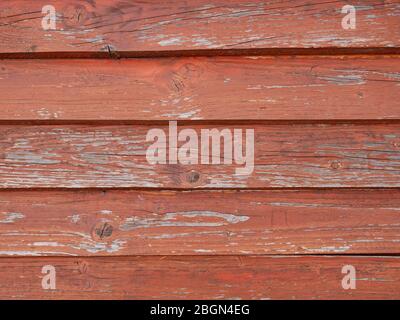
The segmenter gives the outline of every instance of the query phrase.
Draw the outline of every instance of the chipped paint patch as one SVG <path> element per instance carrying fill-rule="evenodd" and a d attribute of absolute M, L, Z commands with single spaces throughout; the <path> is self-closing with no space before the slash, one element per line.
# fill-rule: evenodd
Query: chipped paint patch
<path fill-rule="evenodd" d="M 80 244 L 78 245 L 80 246 L 73 246 L 73 248 L 81 250 L 84 250 L 91 253 L 100 253 L 98 252 L 114 253 L 120 251 L 126 243 L 126 240 L 114 239 L 111 244 L 108 244 L 104 242 L 84 242 Z"/>
<path fill-rule="evenodd" d="M 79 214 L 75 214 L 71 216 L 70 215 L 71 222 L 76 223 L 78 223 L 80 220 L 80 216 Z"/>
<path fill-rule="evenodd" d="M 170 118 L 187 119 L 193 119 L 200 120 L 203 118 L 197 117 L 194 118 L 194 116 L 198 113 L 202 111 L 200 109 L 196 109 L 194 110 L 185 112 L 169 113 L 162 114 L 161 116 Z"/>
<path fill-rule="evenodd" d="M 57 242 L 35 242 L 31 244 L 33 245 L 31 246 L 48 246 L 57 247 L 64 246 L 62 245 Z"/>
<path fill-rule="evenodd" d="M 9 223 L 13 223 L 20 219 L 22 219 L 26 216 L 21 213 L 11 212 L 3 212 L 2 215 L 4 215 L 4 218 L 0 219 L 0 223 L 8 224 Z"/>
<path fill-rule="evenodd" d="M 55 157 L 58 155 L 46 152 L 42 152 L 41 154 L 36 154 L 30 151 L 26 150 L 17 150 L 19 151 L 12 152 L 8 152 L 5 157 L 7 161 L 18 162 L 16 163 L 35 164 L 58 164 L 61 162 L 58 160 L 50 159 L 51 157 Z"/>
<path fill-rule="evenodd" d="M 163 215 L 152 218 L 130 217 L 126 218 L 124 223 L 120 225 L 120 230 L 125 231 L 141 228 L 168 227 L 215 227 L 247 221 L 250 217 L 246 216 L 238 216 L 231 214 L 222 213 L 211 211 L 188 211 L 186 212 L 179 212 L 167 213 Z M 219 220 L 215 222 L 203 221 L 204 218 L 218 219 Z M 180 221 L 186 218 L 194 219 L 189 221 Z"/>
<path fill-rule="evenodd" d="M 158 44 L 161 46 L 169 46 L 180 45 L 184 43 L 184 42 L 183 38 L 179 37 L 174 37 L 176 38 L 171 38 L 159 41 Z"/>
<path fill-rule="evenodd" d="M 317 76 L 318 79 L 326 81 L 334 84 L 341 85 L 359 85 L 364 84 L 367 82 L 366 81 L 362 76 L 354 74 L 355 75 L 347 75 L 327 76 Z"/>
<path fill-rule="evenodd" d="M 316 248 L 304 248 L 306 251 L 316 253 L 343 253 L 351 249 L 351 246 L 341 246 L 337 247 L 333 246 L 324 246 L 326 247 Z"/>
<path fill-rule="evenodd" d="M 52 112 L 45 108 L 41 108 L 36 111 L 36 114 L 40 117 L 38 118 L 45 119 L 55 119 L 59 118 L 60 115 L 59 112 Z"/>
<path fill-rule="evenodd" d="M 42 251 L 22 251 L 24 250 L 18 251 L 8 251 L 2 250 L 4 251 L 0 251 L 0 255 L 9 256 L 41 256 L 54 255 L 71 256 L 75 256 L 75 254 L 66 253 L 62 252 Z"/>

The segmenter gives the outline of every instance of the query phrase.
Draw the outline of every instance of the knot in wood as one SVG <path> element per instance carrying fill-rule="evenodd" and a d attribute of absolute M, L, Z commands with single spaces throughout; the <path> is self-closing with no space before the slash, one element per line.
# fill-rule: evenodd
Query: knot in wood
<path fill-rule="evenodd" d="M 333 161 L 331 164 L 331 168 L 336 170 L 337 169 L 341 168 L 342 166 L 341 162 L 337 161 Z"/>
<path fill-rule="evenodd" d="M 95 227 L 94 232 L 95 236 L 101 240 L 102 240 L 111 236 L 113 232 L 113 226 L 110 224 L 106 222 L 105 223 L 101 223 L 97 226 Z"/>

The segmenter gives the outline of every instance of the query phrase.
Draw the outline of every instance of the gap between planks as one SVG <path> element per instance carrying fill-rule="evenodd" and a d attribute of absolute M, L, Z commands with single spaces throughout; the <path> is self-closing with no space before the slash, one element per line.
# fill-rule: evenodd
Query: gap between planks
<path fill-rule="evenodd" d="M 16 52 L 12 52 L 8 53 L 0 52 L 0 60 L 13 60 L 40 59 L 44 60 L 63 59 L 71 60 L 76 59 L 87 59 L 120 60 L 129 59 L 152 58 L 163 58 L 206 57 L 231 56 L 263 56 L 267 57 L 290 56 L 353 56 L 364 55 L 368 56 L 391 55 L 400 55 L 400 48 L 387 48 L 383 47 L 369 48 L 338 48 L 332 47 L 330 48 L 276 48 L 254 49 L 224 49 L 220 50 L 208 49 L 199 50 L 151 51 L 113 51 L 112 53 L 104 52 L 28 52 L 24 53 Z"/>

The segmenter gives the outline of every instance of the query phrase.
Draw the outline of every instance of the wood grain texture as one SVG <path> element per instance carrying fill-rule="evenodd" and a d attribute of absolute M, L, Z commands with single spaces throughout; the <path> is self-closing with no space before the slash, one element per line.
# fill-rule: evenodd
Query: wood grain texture
<path fill-rule="evenodd" d="M 5 299 L 171 299 L 400 299 L 400 257 L 394 257 L 254 257 L 250 256 L 242 257 L 174 257 L 160 256 L 156 257 L 69 258 L 65 257 L 41 258 L 0 258 L 0 298 Z M 56 290 L 43 290 L 41 284 L 43 265 L 53 265 L 57 270 Z M 355 266 L 357 281 L 355 290 L 343 290 L 341 283 L 344 276 L 341 272 L 343 266 L 348 264 Z"/>
<path fill-rule="evenodd" d="M 79 1 L 71 0 L 56 0 L 51 2 L 57 12 L 56 30 L 43 30 L 41 23 L 44 16 L 41 12 L 43 6 L 50 3 L 46 1 L 11 0 L 2 3 L 0 9 L 0 25 L 2 33 L 0 39 L 1 53 L 57 52 L 145 52 L 216 49 L 313 48 L 355 48 L 400 47 L 400 31 L 398 27 L 400 12 L 400 1 L 357 0 L 352 2 L 357 11 L 357 21 L 356 30 L 346 30 L 342 28 L 342 20 L 345 15 L 341 13 L 342 7 L 349 4 L 345 1 L 256 1 L 206 0 L 184 1 L 169 0 L 160 2 L 150 1 L 132 2 L 116 0 Z"/>
<path fill-rule="evenodd" d="M 13 0 L 0 2 L 0 299 L 400 299 L 400 105 L 400 0 L 355 0 L 356 30 L 345 30 L 342 25 L 344 1 L 166 0 L 161 1 L 78 0 Z M 221 164 L 149 164 L 145 153 L 153 141 L 145 141 L 149 129 L 163 129 L 169 139 L 167 120 L 180 120 L 179 129 L 194 129 L 199 136 L 203 129 L 255 129 L 255 165 L 252 174 L 237 174 L 236 169 L 245 167 L 231 155 L 220 155 Z M 57 290 L 42 289 L 42 268 L 47 264 L 57 268 Z M 349 264 L 356 268 L 357 290 L 342 289 L 342 267 Z M 56 8 L 56 30 L 42 29 L 43 6 L 51 4 Z"/>
<path fill-rule="evenodd" d="M 400 119 L 400 58 L 396 56 L 365 56 L 347 57 L 343 56 L 265 57 L 256 56 L 252 57 L 172 58 L 115 60 L 0 60 L 0 120 L 171 120 L 175 119 L 196 120 L 354 120 Z"/>
<path fill-rule="evenodd" d="M 101 255 L 161 255 L 282 254 L 396 254 L 400 253 L 400 190 L 344 190 L 278 191 L 126 191 L 118 190 L 96 191 L 0 191 L 0 255 L 27 256 L 72 255 L 80 256 Z"/>
<path fill-rule="evenodd" d="M 151 126 L 129 125 L 114 126 L 72 125 L 29 126 L 21 125 L 0 127 L 0 188 L 64 187 L 68 188 L 109 187 L 176 188 L 287 188 L 316 187 L 400 187 L 400 124 L 302 124 L 280 125 L 255 124 L 246 126 L 230 124 L 226 126 L 213 126 L 197 125 L 189 126 L 200 135 L 200 129 L 254 129 L 255 140 L 254 145 L 255 160 L 254 171 L 249 175 L 236 173 L 236 169 L 245 167 L 239 163 L 225 164 L 222 150 L 220 164 L 185 165 L 180 163 L 174 164 L 149 164 L 146 158 L 146 151 L 153 142 L 146 142 L 146 135 Z M 168 136 L 168 127 L 160 126 L 164 131 Z M 178 131 L 188 127 L 178 125 Z"/>

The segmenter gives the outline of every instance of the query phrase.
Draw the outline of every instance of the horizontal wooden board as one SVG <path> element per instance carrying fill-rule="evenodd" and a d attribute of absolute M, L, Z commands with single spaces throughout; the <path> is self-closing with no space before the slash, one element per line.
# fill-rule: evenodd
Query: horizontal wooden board
<path fill-rule="evenodd" d="M 5 299 L 178 299 L 400 299 L 400 257 L 282 257 L 272 256 L 266 257 L 238 256 L 214 257 L 172 257 L 161 256 L 155 257 L 73 258 L 71 257 L 0 259 L 0 298 Z M 56 271 L 56 290 L 42 290 L 42 268 L 46 265 L 54 266 Z M 350 264 L 356 268 L 356 289 L 345 290 L 342 286 L 342 267 Z"/>
<path fill-rule="evenodd" d="M 400 5 L 398 1 L 357 0 L 350 2 L 356 9 L 356 30 L 347 30 L 342 27 L 342 19 L 346 16 L 342 12 L 343 6 L 348 5 L 348 1 L 307 1 L 303 0 L 283 1 L 204 0 L 184 1 L 180 0 L 128 2 L 101 0 L 97 1 L 55 0 L 50 2 L 42 0 L 11 0 L 2 2 L 0 8 L 0 47 L 2 53 L 63 52 L 145 52 L 216 49 L 312 48 L 373 48 L 382 47 L 387 48 L 400 47 L 400 31 L 398 27 L 400 12 Z M 57 17 L 55 30 L 44 30 L 42 26 L 42 7 L 49 4 L 55 7 Z"/>
<path fill-rule="evenodd" d="M 66 187 L 68 188 L 111 187 L 174 188 L 265 188 L 342 187 L 400 187 L 400 124 L 307 124 L 271 125 L 266 124 L 240 125 L 228 124 L 216 126 L 204 125 L 178 126 L 179 133 L 182 129 L 192 128 L 200 138 L 201 133 L 200 129 L 232 129 L 254 130 L 254 171 L 250 174 L 242 174 L 236 170 L 246 167 L 251 168 L 251 162 L 246 165 L 238 164 L 235 158 L 225 158 L 233 164 L 226 164 L 222 149 L 220 164 L 207 164 L 189 165 L 180 163 L 150 164 L 145 156 L 149 146 L 154 142 L 146 142 L 146 136 L 149 130 L 157 128 L 168 135 L 168 126 L 121 125 L 117 126 L 73 125 L 55 125 L 35 126 L 17 125 L 0 127 L 0 188 Z M 202 143 L 198 141 L 198 162 L 202 161 Z M 178 151 L 183 142 L 177 145 Z M 250 155 L 248 150 L 242 153 Z"/>
<path fill-rule="evenodd" d="M 273 254 L 343 254 L 364 253 L 387 254 L 400 253 L 400 190 L 344 190 L 278 191 L 127 191 L 118 190 L 98 191 L 0 191 L 0 255 L 28 256 L 65 255 L 87 256 L 92 255 L 170 255 Z"/>
<path fill-rule="evenodd" d="M 347 56 L 330 57 L 326 56 L 268 57 L 253 56 L 249 57 L 218 57 L 109 60 L 0 60 L 0 120 L 172 120 L 176 119 L 211 120 L 338 120 L 400 119 L 400 58 L 396 56 Z"/>

